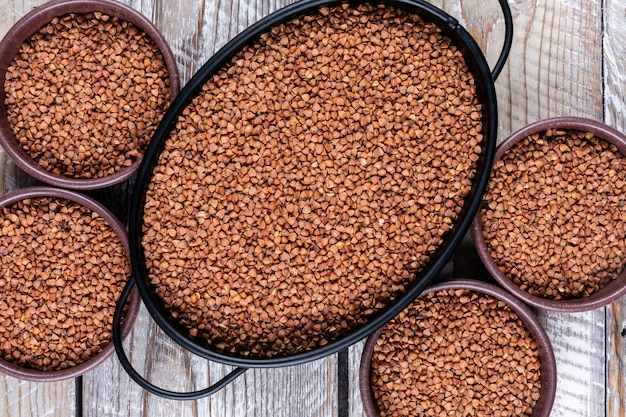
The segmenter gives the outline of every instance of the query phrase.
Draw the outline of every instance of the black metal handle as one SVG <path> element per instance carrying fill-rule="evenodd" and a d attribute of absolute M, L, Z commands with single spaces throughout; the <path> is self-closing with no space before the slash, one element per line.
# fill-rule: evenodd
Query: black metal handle
<path fill-rule="evenodd" d="M 122 366 L 133 380 L 144 389 L 151 393 L 167 399 L 176 400 L 196 400 L 215 393 L 223 388 L 247 370 L 247 368 L 237 367 L 227 375 L 214 384 L 204 389 L 190 392 L 179 392 L 171 391 L 155 386 L 140 375 L 133 367 L 125 353 L 123 347 L 121 333 L 121 327 L 123 308 L 135 284 L 134 275 L 129 280 L 124 289 L 116 306 L 113 321 L 113 341 L 118 358 Z"/>
<path fill-rule="evenodd" d="M 500 5 L 502 9 L 504 15 L 505 25 L 505 37 L 503 47 L 501 51 L 500 55 L 492 71 L 492 77 L 494 81 L 497 79 L 509 55 L 512 43 L 513 37 L 513 20 L 508 0 L 499 0 Z"/>

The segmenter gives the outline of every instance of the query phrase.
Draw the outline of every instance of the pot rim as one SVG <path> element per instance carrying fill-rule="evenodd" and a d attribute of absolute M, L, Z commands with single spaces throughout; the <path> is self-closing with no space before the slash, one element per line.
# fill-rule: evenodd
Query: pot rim
<path fill-rule="evenodd" d="M 449 289 L 466 289 L 488 295 L 503 302 L 516 313 L 537 344 L 540 363 L 541 377 L 540 398 L 533 409 L 532 417 L 549 417 L 556 396 L 557 376 L 556 360 L 549 337 L 533 312 L 521 301 L 508 292 L 492 284 L 474 279 L 464 278 L 457 278 L 430 286 L 421 294 L 423 295 Z M 384 329 L 384 325 L 369 336 L 363 348 L 359 371 L 359 389 L 366 417 L 379 417 L 379 412 L 372 391 L 370 381 L 371 363 L 375 344 Z"/>
<path fill-rule="evenodd" d="M 483 108 L 484 150 L 478 165 L 473 188 L 453 229 L 427 268 L 419 274 L 414 284 L 401 296 L 380 312 L 369 319 L 366 324 L 358 327 L 325 345 L 294 354 L 279 357 L 263 358 L 232 355 L 213 350 L 187 338 L 167 317 L 167 312 L 151 291 L 145 277 L 145 266 L 140 238 L 146 188 L 163 145 L 173 127 L 179 114 L 199 91 L 204 83 L 236 53 L 258 38 L 260 34 L 285 21 L 317 10 L 321 7 L 342 4 L 349 2 L 345 0 L 302 0 L 291 4 L 267 16 L 246 29 L 230 41 L 203 65 L 183 89 L 162 120 L 142 160 L 130 204 L 129 236 L 132 268 L 143 301 L 160 328 L 177 343 L 187 350 L 204 358 L 228 365 L 257 368 L 294 365 L 326 357 L 360 340 L 397 314 L 415 298 L 435 277 L 444 266 L 469 229 L 473 217 L 477 210 L 487 182 L 495 148 L 497 129 L 497 108 L 494 82 L 485 58 L 475 40 L 456 20 L 438 8 L 421 0 L 389 0 L 384 3 L 420 14 L 427 21 L 435 23 L 461 50 L 474 77 Z"/>
<path fill-rule="evenodd" d="M 48 186 L 32 186 L 10 192 L 0 197 L 0 209 L 26 199 L 42 197 L 52 197 L 64 199 L 78 203 L 88 208 L 92 211 L 100 215 L 113 230 L 120 239 L 129 258 L 128 238 L 125 228 L 116 216 L 98 202 L 77 192 Z M 46 371 L 24 367 L 0 358 L 0 372 L 19 379 L 37 382 L 48 382 L 65 380 L 77 377 L 97 367 L 111 356 L 115 350 L 112 339 L 101 351 L 89 359 L 73 367 L 59 370 Z M 140 306 L 140 299 L 138 290 L 134 289 L 128 304 L 128 309 L 122 327 L 122 338 L 127 337 L 137 317 Z"/>
<path fill-rule="evenodd" d="M 555 312 L 583 312 L 606 306 L 626 294 L 626 266 L 618 276 L 597 292 L 588 297 L 562 300 L 557 300 L 535 296 L 521 289 L 508 278 L 499 268 L 489 253 L 483 234 L 482 224 L 480 218 L 480 207 L 471 225 L 471 235 L 478 254 L 485 267 L 493 278 L 508 291 L 528 304 L 532 306 Z M 587 118 L 565 116 L 567 117 L 555 117 L 537 121 L 518 130 L 509 136 L 497 147 L 494 162 L 498 161 L 505 153 L 509 149 L 516 143 L 532 134 L 556 128 L 582 131 L 592 133 L 596 136 L 616 146 L 621 153 L 626 157 L 626 136 L 615 129 L 599 121 Z"/>
<path fill-rule="evenodd" d="M 4 85 L 6 71 L 24 42 L 52 19 L 70 13 L 87 13 L 97 11 L 116 17 L 133 24 L 142 31 L 156 44 L 163 56 L 168 72 L 170 87 L 170 103 L 173 102 L 180 89 L 179 74 L 175 58 L 166 40 L 154 25 L 139 12 L 128 6 L 113 0 L 52 0 L 42 5 L 35 7 L 15 23 L 0 41 L 0 86 Z M 32 159 L 21 147 L 17 142 L 6 116 L 5 97 L 5 91 L 3 86 L 0 90 L 0 145 L 17 165 L 27 173 L 37 179 L 47 184 L 60 187 L 77 190 L 87 190 L 103 188 L 122 182 L 135 174 L 141 165 L 141 157 L 131 165 L 112 174 L 97 178 L 85 179 L 68 177 L 47 171 Z"/>

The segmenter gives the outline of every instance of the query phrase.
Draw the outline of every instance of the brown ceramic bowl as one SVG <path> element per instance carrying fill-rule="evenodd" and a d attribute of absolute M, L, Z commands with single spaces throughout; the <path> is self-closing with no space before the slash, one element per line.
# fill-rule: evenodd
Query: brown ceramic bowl
<path fill-rule="evenodd" d="M 7 117 L 4 86 L 7 69 L 25 41 L 54 18 L 72 13 L 81 14 L 98 11 L 131 23 L 141 30 L 155 43 L 162 53 L 168 72 L 170 88 L 170 104 L 178 93 L 180 88 L 179 75 L 175 59 L 166 41 L 153 24 L 138 12 L 123 4 L 110 0 L 54 0 L 30 11 L 11 28 L 0 43 L 0 145 L 21 169 L 44 183 L 64 188 L 82 190 L 103 188 L 123 181 L 134 175 L 139 168 L 141 161 L 141 157 L 131 165 L 112 174 L 97 178 L 89 179 L 83 179 L 52 173 L 45 169 L 28 155 L 17 142 Z"/>
<path fill-rule="evenodd" d="M 27 199 L 39 197 L 53 197 L 77 203 L 100 215 L 120 239 L 128 257 L 128 239 L 126 230 L 117 218 L 99 203 L 77 192 L 46 186 L 41 187 L 31 187 L 20 189 L 0 197 L 0 210 L 15 203 Z M 64 380 L 77 377 L 98 366 L 114 353 L 114 344 L 110 341 L 101 351 L 85 361 L 74 366 L 63 369 L 46 371 L 22 366 L 0 358 L 0 372 L 20 379 L 41 382 Z M 140 298 L 138 292 L 134 289 L 128 302 L 124 320 L 121 329 L 123 338 L 128 335 L 137 316 L 140 305 Z"/>
<path fill-rule="evenodd" d="M 545 310 L 567 312 L 578 312 L 587 311 L 605 306 L 626 294 L 626 268 L 614 279 L 598 291 L 585 297 L 562 299 L 557 300 L 550 298 L 533 295 L 516 285 L 498 266 L 489 251 L 483 233 L 483 226 L 481 218 L 482 209 L 479 209 L 471 228 L 472 238 L 478 254 L 486 268 L 499 284 L 514 295 L 528 304 Z M 512 134 L 497 147 L 494 163 L 499 159 L 516 143 L 533 134 L 551 129 L 574 130 L 592 133 L 597 137 L 615 145 L 621 154 L 626 155 L 626 137 L 616 130 L 602 123 L 589 119 L 573 117 L 561 117 L 543 120 L 529 125 Z"/>
<path fill-rule="evenodd" d="M 538 351 L 540 366 L 540 396 L 532 410 L 531 417 L 549 417 L 552 408 L 556 391 L 557 372 L 555 358 L 549 338 L 533 313 L 526 305 L 506 291 L 492 284 L 472 279 L 456 279 L 428 287 L 420 297 L 426 294 L 433 293 L 444 290 L 457 289 L 469 290 L 490 296 L 505 303 L 520 319 L 536 343 Z M 367 417 L 379 417 L 379 408 L 375 399 L 370 381 L 372 361 L 374 353 L 374 347 L 385 326 L 369 336 L 364 347 L 359 370 L 359 387 L 364 410 Z M 392 325 L 390 321 L 386 326 Z M 403 348 L 399 346 L 394 349 Z"/>

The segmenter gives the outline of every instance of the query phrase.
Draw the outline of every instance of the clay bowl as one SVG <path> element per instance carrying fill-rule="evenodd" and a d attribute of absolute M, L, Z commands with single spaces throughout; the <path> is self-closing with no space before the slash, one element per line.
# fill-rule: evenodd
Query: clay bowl
<path fill-rule="evenodd" d="M 33 255 L 46 245 L 40 244 L 29 253 L 7 253 L 6 248 L 0 252 L 7 275 L 1 280 L 3 296 L 1 303 L 6 312 L 7 304 L 15 311 L 15 318 L 32 328 L 41 329 L 41 323 L 45 320 L 58 320 L 58 325 L 51 322 L 45 325 L 59 329 L 64 333 L 55 332 L 68 340 L 72 336 L 62 323 L 64 316 L 72 318 L 75 329 L 87 324 L 105 310 L 96 305 L 92 310 L 97 312 L 92 315 L 81 315 L 76 313 L 74 308 L 81 309 L 83 304 L 91 302 L 107 304 L 101 298 L 112 294 L 104 289 L 73 297 L 68 301 L 62 298 L 68 295 L 63 292 L 75 286 L 90 283 L 93 287 L 101 283 L 105 285 L 111 281 L 103 278 L 105 261 L 98 264 L 102 273 L 85 276 L 79 280 L 62 275 L 66 281 L 54 288 L 45 283 L 26 282 L 27 278 L 20 285 L 28 289 L 21 292 L 31 299 L 29 306 L 9 302 L 7 294 L 14 280 L 21 280 L 17 275 L 10 277 L 9 271 L 18 264 L 10 264 L 26 257 L 32 265 L 23 270 L 33 277 L 40 278 L 52 270 L 53 265 L 45 266 L 45 262 L 52 264 L 51 258 L 46 255 Z M 20 364 L 19 360 L 9 361 L 5 354 L 13 354 L 15 348 L 0 347 L 4 353 L 0 359 L 0 372 L 20 379 L 41 382 L 64 380 L 77 377 L 98 366 L 114 353 L 114 344 L 105 340 L 106 345 L 97 352 L 77 349 L 90 358 L 77 359 L 73 365 L 66 367 L 42 367 Z M 4 218 L 4 210 L 19 202 L 28 203 L 29 199 L 44 197 L 52 197 L 56 201 L 76 203 L 91 212 L 96 213 L 101 217 L 119 239 L 128 258 L 128 238 L 124 227 L 117 218 L 99 203 L 77 192 L 45 186 L 46 187 L 29 187 L 12 192 L 0 197 L 0 215 Z M 140 305 L 140 296 L 134 288 L 132 294 L 127 304 L 121 329 L 123 337 L 127 336 L 136 318 Z M 15 223 L 27 224 L 27 220 L 23 218 L 6 220 L 0 223 L 0 233 L 5 234 L 5 227 L 11 224 L 10 229 L 15 231 Z M 36 339 L 35 347 L 41 346 L 44 341 L 50 345 L 56 342 L 49 336 L 40 336 L 29 330 L 31 337 Z M 22 340 L 20 335 L 0 335 L 0 345 Z M 39 295 L 31 293 L 32 287 L 46 285 Z M 86 350 L 94 347 L 96 342 L 89 340 L 86 344 Z M 16 321 L 2 313 L 2 321 L 9 320 L 15 325 Z M 70 250 L 66 260 L 79 255 Z M 61 250 L 55 247 L 53 251 L 59 259 Z M 58 262 L 67 268 L 71 267 L 71 262 Z M 95 330 L 107 331 L 100 325 L 94 325 Z M 60 222 L 50 221 L 51 227 L 57 227 Z M 86 254 L 91 249 L 89 245 L 83 248 Z M 109 309 L 112 321 L 114 304 Z M 79 239 L 73 238 L 71 243 L 75 244 Z M 108 317 L 99 317 L 103 323 Z M 82 334 L 90 333 L 81 329 Z M 57 352 L 58 348 L 49 348 Z M 44 297 L 47 301 L 41 302 Z"/>
<path fill-rule="evenodd" d="M 485 282 L 471 279 L 455 279 L 428 287 L 417 300 L 433 293 L 451 290 L 468 290 L 481 296 L 488 296 L 504 303 L 511 311 L 517 315 L 536 345 L 539 362 L 540 381 L 539 396 L 532 408 L 531 417 L 549 417 L 555 397 L 557 375 L 555 359 L 551 344 L 547 335 L 534 314 L 524 303 L 499 287 Z M 367 417 L 380 417 L 379 405 L 374 393 L 375 385 L 372 381 L 372 369 L 376 346 L 382 333 L 391 326 L 397 323 L 393 320 L 369 336 L 364 347 L 359 370 L 359 387 L 364 410 Z M 420 340 L 430 345 L 434 338 L 430 336 L 424 336 L 411 344 L 398 343 L 395 339 L 387 343 L 388 350 L 387 355 L 393 355 L 403 350 L 407 353 L 419 354 L 418 350 L 422 348 Z M 421 415 L 419 410 L 408 410 L 416 415 Z M 442 385 L 442 390 L 455 387 Z M 403 395 L 398 392 L 390 392 L 391 396 L 396 394 Z M 462 388 L 457 385 L 458 393 L 462 392 Z M 413 380 L 417 381 L 419 375 L 415 375 Z M 395 378 L 393 382 L 402 382 Z M 412 385 L 407 388 L 412 389 L 416 385 Z M 437 368 L 442 369 L 439 362 Z"/>
<path fill-rule="evenodd" d="M 501 286 L 518 298 L 530 305 L 550 311 L 575 312 L 587 311 L 605 306 L 626 294 L 626 269 L 622 268 L 616 277 L 594 292 L 557 297 L 547 293 L 543 294 L 536 291 L 530 292 L 526 283 L 523 287 L 514 282 L 511 276 L 504 272 L 505 268 L 499 266 L 500 257 L 494 258 L 496 251 L 490 249 L 484 235 L 486 222 L 490 220 L 487 215 L 481 216 L 484 211 L 485 201 L 479 210 L 473 222 L 471 229 L 472 238 L 480 258 L 489 272 Z M 626 137 L 616 130 L 599 122 L 589 119 L 573 117 L 560 117 L 539 121 L 529 125 L 512 134 L 497 147 L 494 164 L 517 143 L 532 135 L 541 134 L 551 130 L 587 132 L 615 146 L 622 155 L 626 155 Z M 536 232 L 535 224 L 529 221 L 525 227 L 531 232 Z M 575 240 L 566 239 L 561 244 L 573 244 L 578 245 Z M 549 261 L 549 256 L 538 256 L 544 263 Z M 551 233 L 545 233 L 545 239 L 555 239 Z M 541 197 L 532 196 L 528 201 L 533 200 L 538 201 Z M 623 233 L 619 234 L 615 239 L 623 239 Z M 579 181 L 571 186 L 580 186 Z M 519 271 L 524 271 L 523 267 L 519 267 Z M 573 276 L 566 279 L 574 280 Z M 511 245 L 513 239 L 508 239 Z M 518 252 L 517 259 L 521 258 Z M 601 261 L 602 256 L 598 255 Z"/>
<path fill-rule="evenodd" d="M 110 0 L 54 0 L 33 9 L 22 18 L 9 30 L 0 43 L 0 108 L 0 144 L 14 162 L 24 171 L 42 182 L 59 187 L 78 190 L 98 189 L 122 182 L 135 174 L 139 168 L 143 151 L 139 148 L 139 155 L 134 155 L 128 158 L 132 165 L 117 167 L 119 158 L 112 158 L 111 169 L 108 174 L 81 178 L 79 174 L 72 174 L 66 169 L 61 173 L 54 173 L 51 168 L 45 168 L 38 162 L 19 144 L 9 121 L 6 101 L 7 93 L 4 86 L 7 79 L 7 71 L 23 44 L 42 28 L 50 23 L 54 18 L 64 16 L 71 13 L 79 15 L 94 12 L 98 12 L 131 23 L 146 35 L 159 49 L 166 65 L 170 98 L 168 104 L 174 100 L 180 88 L 179 74 L 174 57 L 166 41 L 153 24 L 138 12 L 127 6 Z M 87 126 L 85 119 L 93 120 L 95 109 L 79 110 L 85 118 L 70 124 L 75 127 Z M 38 126 L 43 125 L 43 114 L 34 116 Z M 122 143 L 126 143 L 135 133 L 124 133 Z M 79 109 L 79 106 L 67 99 L 69 109 Z M 111 96 L 105 96 L 104 105 L 112 102 Z M 131 127 L 121 126 L 118 130 L 130 132 Z M 79 170 L 93 165 L 85 161 Z M 157 119 L 151 119 L 150 125 L 154 124 L 156 129 Z M 63 95 L 57 94 L 54 99 L 63 99 Z M 107 63 L 103 68 L 114 70 Z M 150 135 L 146 134 L 146 144 L 150 139 Z M 125 52 L 125 56 L 132 56 L 130 52 Z M 94 92 L 89 94 L 95 100 Z M 58 87 L 64 82 L 56 82 Z M 121 120 L 116 114 L 110 114 Z M 74 101 L 82 102 L 77 97 Z M 150 111 L 146 105 L 145 112 Z M 112 140 L 108 137 L 104 142 Z M 52 138 L 58 139 L 54 134 Z"/>

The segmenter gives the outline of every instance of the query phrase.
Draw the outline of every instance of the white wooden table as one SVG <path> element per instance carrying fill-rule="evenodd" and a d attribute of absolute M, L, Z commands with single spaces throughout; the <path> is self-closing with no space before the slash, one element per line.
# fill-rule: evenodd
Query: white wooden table
<path fill-rule="evenodd" d="M 499 140 L 530 122 L 549 117 L 568 115 L 588 117 L 602 121 L 624 132 L 626 127 L 626 0 L 511 0 L 515 29 L 513 47 L 508 62 L 496 83 L 499 108 Z M 181 416 L 364 417 L 358 390 L 358 366 L 362 346 L 361 342 L 338 354 L 307 364 L 285 368 L 250 370 L 226 388 L 210 398 L 194 401 L 170 401 L 146 393 L 127 376 L 113 355 L 104 365 L 76 380 L 54 383 L 31 383 L 0 375 L 0 416 L 23 417 L 66 416 Z M 626 300 L 622 299 L 608 307 L 584 313 L 570 314 L 537 312 L 551 339 L 557 359 L 558 388 L 552 416 L 622 417 L 626 415 Z M 292 0 L 122 0 L 153 21 L 168 41 L 176 56 L 183 85 L 212 54 L 243 29 Z M 169 340 L 156 326 L 143 307 L 133 331 L 125 344 L 135 366 L 152 381 L 172 390 L 202 389 L 231 368 L 190 355 Z M 500 50 L 504 31 L 503 19 L 496 0 L 432 0 L 434 4 L 460 20 L 480 44 L 489 62 L 494 63 Z M 484 278 L 485 273 L 467 238 L 465 244 L 441 274 L 446 277 L 461 276 Z M 22 16 L 43 0 L 0 0 L 0 38 Z M 0 194 L 32 182 L 0 151 Z M 130 183 L 114 189 L 120 193 L 128 193 Z"/>

